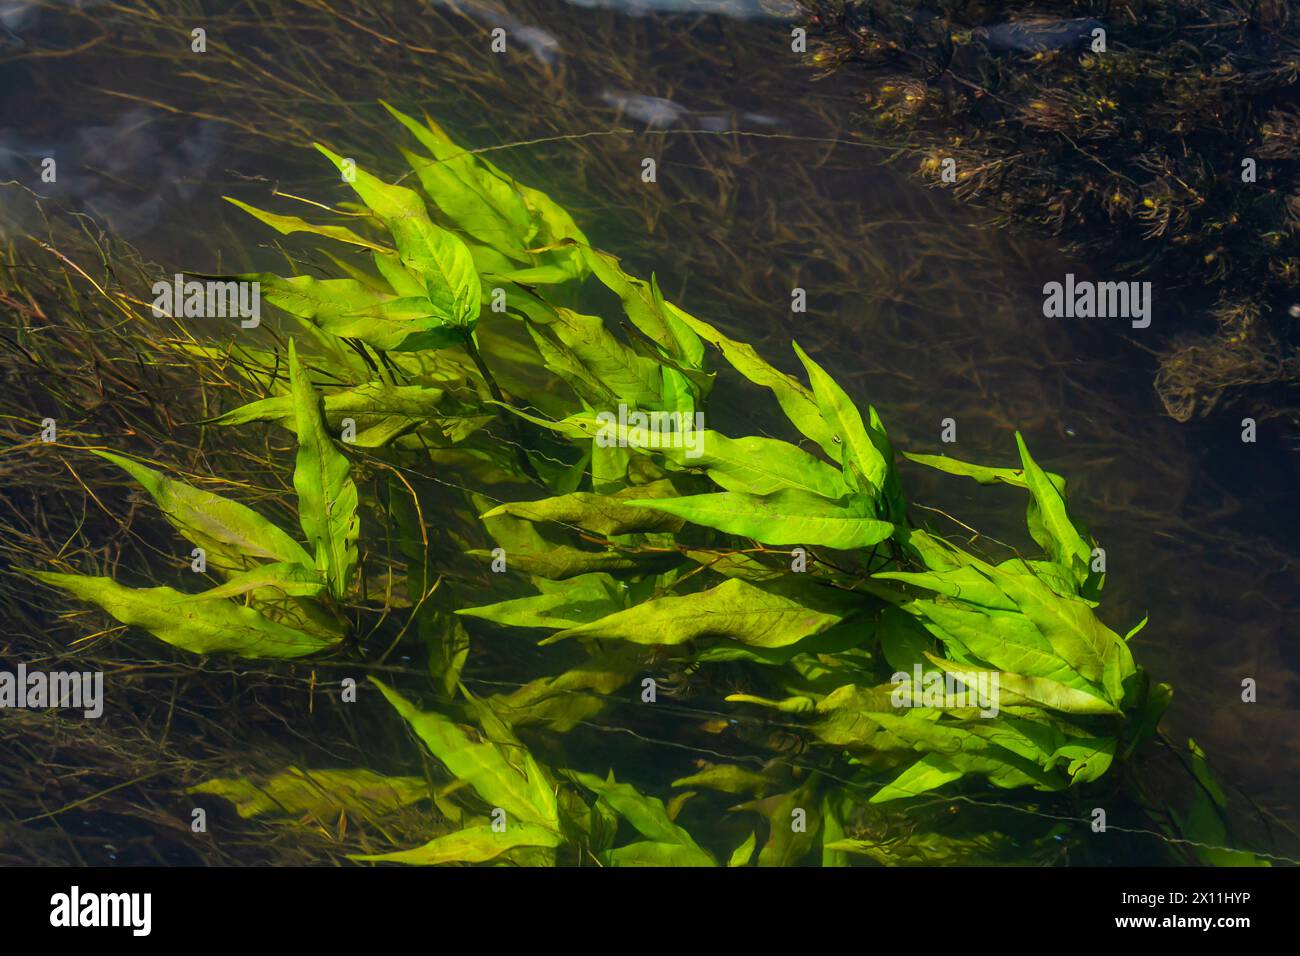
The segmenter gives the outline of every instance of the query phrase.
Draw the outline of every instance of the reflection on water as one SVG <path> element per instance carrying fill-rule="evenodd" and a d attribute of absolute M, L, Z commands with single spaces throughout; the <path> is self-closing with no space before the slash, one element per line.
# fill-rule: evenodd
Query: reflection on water
<path fill-rule="evenodd" d="M 178 122 L 161 119 L 156 112 L 136 105 L 104 124 L 69 128 L 61 138 L 27 139 L 17 132 L 0 134 L 0 178 L 39 183 L 42 195 L 92 216 L 101 226 L 122 237 L 137 240 L 207 188 L 212 167 L 220 148 L 220 127 L 209 121 Z M 52 161 L 53 182 L 40 180 L 45 164 Z"/>
<path fill-rule="evenodd" d="M 1241 445 L 1235 421 L 1180 426 L 1160 413 L 1140 332 L 1118 322 L 1043 319 L 1041 285 L 1088 264 L 1065 260 L 1050 244 L 985 228 L 938 192 L 924 190 L 882 160 L 848 125 L 853 99 L 831 81 L 814 83 L 791 53 L 781 3 L 752 0 L 550 1 L 497 6 L 470 3 L 418 23 L 376 22 L 371 35 L 332 20 L 333 33 L 306 31 L 325 14 L 301 10 L 240 46 L 240 30 L 227 31 L 198 72 L 165 57 L 120 58 L 122 50 L 184 36 L 125 20 L 112 24 L 113 39 L 55 68 L 19 62 L 0 68 L 31 80 L 31 89 L 7 97 L 0 174 L 22 178 L 41 149 L 54 148 L 71 176 L 52 195 L 137 238 L 142 251 L 170 271 L 279 261 L 270 249 L 249 249 L 247 224 L 216 200 L 224 192 L 263 206 L 274 183 L 297 195 L 336 197 L 337 184 L 301 149 L 309 135 L 394 172 L 390 125 L 374 99 L 437 116 L 461 140 L 497 149 L 491 158 L 568 205 L 594 242 L 627 258 L 634 272 L 656 272 L 665 294 L 793 369 L 789 341 L 796 338 L 857 396 L 876 404 L 903 448 L 1000 465 L 1015 463 L 1013 429 L 1020 428 L 1041 463 L 1071 479 L 1073 505 L 1108 551 L 1107 623 L 1122 632 L 1150 614 L 1134 652 L 1152 674 L 1177 689 L 1167 728 L 1175 741 L 1197 737 L 1221 773 L 1279 818 L 1300 824 L 1300 655 L 1292 629 L 1300 614 L 1295 459 L 1266 422 L 1257 445 Z M 905 474 L 914 496 L 992 535 L 1019 541 L 1017 493 L 971 487 L 914 468 Z M 50 16 L 31 22 L 28 42 L 67 47 L 66 24 Z M 746 408 L 718 408 L 718 424 L 768 431 L 775 423 Z M 484 30 L 499 23 L 519 42 L 522 53 L 490 58 Z M 170 117 L 167 137 L 153 133 L 148 118 L 164 121 L 159 105 L 208 118 Z M 655 752 L 666 773 L 689 768 L 690 755 Z M 790 314 L 790 289 L 808 289 L 809 312 Z M 1259 681 L 1260 703 L 1240 703 L 1241 680 Z M 640 182 L 641 158 L 657 159 L 659 183 Z M 256 68 L 259 90 L 230 85 L 244 68 Z M 940 444 L 940 421 L 956 419 L 958 443 Z M 297 86 L 293 69 L 309 69 L 317 83 Z M 310 56 L 288 47 L 311 35 Z"/>

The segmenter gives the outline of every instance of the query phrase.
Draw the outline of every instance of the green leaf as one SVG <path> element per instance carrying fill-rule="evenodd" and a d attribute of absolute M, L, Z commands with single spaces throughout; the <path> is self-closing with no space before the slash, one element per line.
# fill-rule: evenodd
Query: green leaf
<path fill-rule="evenodd" d="M 697 848 L 662 842 L 642 841 L 607 851 L 602 857 L 602 863 L 612 867 L 712 867 L 717 863 L 704 851 Z"/>
<path fill-rule="evenodd" d="M 558 581 L 590 573 L 608 573 L 616 576 L 651 574 L 667 570 L 682 562 L 682 556 L 675 551 L 663 553 L 619 550 L 590 551 L 564 545 L 546 547 L 533 551 L 506 550 L 506 569 Z M 474 548 L 465 553 L 470 557 L 487 562 L 496 560 L 492 552 Z"/>
<path fill-rule="evenodd" d="M 358 339 L 379 350 L 393 350 L 419 343 L 434 348 L 462 341 L 461 332 L 447 328 L 447 321 L 431 303 L 408 297 L 386 295 L 353 278 L 318 279 L 309 275 L 283 278 L 269 273 L 251 273 L 231 277 L 243 281 L 256 281 L 265 300 L 332 336 Z"/>
<path fill-rule="evenodd" d="M 846 853 L 831 846 L 846 837 L 843 817 L 853 808 L 856 799 L 844 788 L 837 790 L 829 790 L 823 795 L 821 807 L 822 827 L 820 837 L 822 848 L 822 867 L 847 867 L 851 865 Z"/>
<path fill-rule="evenodd" d="M 300 523 L 308 540 L 315 548 L 317 569 L 325 575 L 332 595 L 339 600 L 345 595 L 358 560 L 357 539 L 359 534 L 358 495 L 347 458 L 337 450 L 327 433 L 320 400 L 298 360 L 292 338 L 289 344 L 289 370 L 295 413 L 295 430 L 299 442 L 293 481 L 298 495 Z"/>
<path fill-rule="evenodd" d="M 1090 574 L 1091 549 L 1075 527 L 1068 514 L 1063 491 L 1057 487 L 1031 457 L 1022 437 L 1017 431 L 1016 440 L 1022 461 L 1024 477 L 1036 507 L 1030 509 L 1030 531 L 1035 540 L 1056 563 L 1071 570 L 1081 585 Z"/>
<path fill-rule="evenodd" d="M 932 638 L 913 616 L 893 606 L 883 609 L 877 632 L 886 661 L 895 672 L 911 673 L 915 664 L 927 665 L 927 652 L 932 648 Z"/>
<path fill-rule="evenodd" d="M 363 769 L 346 769 L 305 771 L 291 765 L 281 773 L 259 784 L 247 778 L 214 778 L 187 789 L 187 793 L 217 796 L 233 803 L 239 816 L 246 819 L 266 815 L 285 817 L 310 816 L 322 822 L 334 822 L 343 811 L 365 818 L 375 818 L 428 798 L 429 790 L 426 781 L 419 777 L 388 777 Z"/>
<path fill-rule="evenodd" d="M 912 461 L 952 475 L 969 477 L 983 485 L 1001 483 L 1020 488 L 1028 489 L 1028 482 L 1022 470 L 1016 469 L 983 466 L 965 462 L 943 455 L 938 456 L 903 452 L 904 457 Z M 1064 494 L 1065 480 L 1058 475 L 1044 472 L 1050 483 Z"/>
<path fill-rule="evenodd" d="M 1122 712 L 1108 701 L 1085 690 L 1070 687 L 1047 678 L 992 671 L 969 664 L 947 661 L 927 653 L 926 658 L 944 671 L 958 675 L 987 673 L 997 675 L 999 690 L 1014 696 L 1010 699 L 1001 699 L 1001 706 L 1013 706 L 1026 702 L 1064 713 L 1099 715 L 1118 715 Z"/>
<path fill-rule="evenodd" d="M 730 579 L 717 587 L 690 595 L 663 597 L 611 615 L 598 621 L 561 631 L 541 643 L 545 644 L 576 637 L 625 640 L 633 643 L 673 645 L 707 636 L 728 637 L 747 645 L 759 647 L 781 647 L 826 630 L 841 619 L 841 615 L 812 609 L 779 594 L 763 590 L 738 579 Z"/>
<path fill-rule="evenodd" d="M 768 837 L 757 858 L 758 867 L 785 867 L 797 865 L 815 846 L 821 826 L 820 803 L 817 797 L 818 775 L 814 774 L 796 790 L 741 804 L 734 809 L 754 811 L 768 819 Z M 805 813 L 805 827 L 797 831 L 792 824 L 799 809 Z"/>
<path fill-rule="evenodd" d="M 1065 598 L 1079 598 L 1079 584 L 1069 570 L 1054 561 L 1032 560 L 1025 560 L 1018 558 L 1012 558 L 997 564 L 998 569 L 1012 574 L 1028 574 L 1045 584 L 1055 593 Z M 1096 607 L 1096 602 L 1084 601 L 1090 605 Z"/>
<path fill-rule="evenodd" d="M 681 528 L 682 520 L 653 509 L 634 505 L 633 499 L 674 495 L 675 490 L 669 481 L 661 481 L 646 485 L 631 486 L 608 496 L 582 492 L 528 502 L 510 502 L 499 506 L 484 514 L 484 519 L 507 514 L 531 521 L 551 521 L 577 526 L 609 537 L 637 532 L 675 532 Z"/>
<path fill-rule="evenodd" d="M 562 842 L 559 834 L 540 826 L 515 823 L 498 832 L 490 825 L 473 827 L 440 836 L 420 847 L 409 850 L 378 854 L 350 855 L 351 859 L 362 861 L 398 863 L 414 865 L 437 865 L 449 863 L 478 863 L 490 861 L 511 850 L 523 847 L 556 847 Z"/>
<path fill-rule="evenodd" d="M 513 726 L 542 724 L 557 732 L 567 732 L 579 723 L 593 717 L 604 709 L 610 696 L 643 669 L 643 664 L 639 656 L 616 650 L 597 654 L 573 668 L 555 677 L 537 678 L 510 694 L 490 697 L 491 706 Z"/>
<path fill-rule="evenodd" d="M 776 710 L 783 713 L 797 714 L 812 713 L 815 709 L 815 701 L 811 698 L 803 696 L 792 697 L 779 700 L 775 700 L 747 694 L 729 694 L 724 699 L 731 703 L 746 703 Z"/>
<path fill-rule="evenodd" d="M 657 363 L 636 353 L 612 334 L 599 316 L 585 315 L 563 307 L 556 307 L 548 312 L 546 320 L 536 322 L 563 343 L 591 374 L 611 390 L 620 400 L 637 407 L 658 407 L 662 397 L 661 379 Z"/>
<path fill-rule="evenodd" d="M 422 278 L 425 292 L 437 315 L 446 324 L 466 330 L 471 329 L 478 318 L 481 305 L 481 286 L 468 246 L 452 233 L 434 224 L 429 217 L 423 200 L 412 190 L 386 183 L 358 168 L 353 168 L 351 185 L 361 199 L 384 224 L 392 235 L 403 265 Z M 340 169 L 344 170 L 344 158 L 317 143 L 315 147 Z"/>
<path fill-rule="evenodd" d="M 1272 866 L 1269 862 L 1247 851 L 1237 850 L 1229 846 L 1230 834 L 1227 813 L 1227 798 L 1209 766 L 1204 751 L 1190 738 L 1187 744 L 1191 755 L 1191 768 L 1199 786 L 1194 791 L 1191 805 L 1185 814 L 1173 810 L 1173 816 L 1183 836 L 1195 844 L 1191 849 L 1203 864 L 1217 866 Z"/>
<path fill-rule="evenodd" d="M 1106 773 L 1113 761 L 1116 744 L 1115 738 L 1090 738 L 1088 739 L 1072 739 L 1054 751 L 1046 765 L 1050 767 L 1061 761 L 1067 762 L 1067 771 L 1074 785 L 1095 781 Z"/>
<path fill-rule="evenodd" d="M 1017 603 L 1020 609 L 1051 645 L 1055 653 L 1086 678 L 1095 681 L 1102 680 L 1107 656 L 1117 653 L 1113 649 L 1124 642 L 1100 621 L 1087 603 L 1079 599 L 1059 595 L 1032 574 L 1010 574 L 992 567 L 993 579 L 1002 590 Z"/>
<path fill-rule="evenodd" d="M 232 572 L 245 570 L 264 560 L 313 566 L 312 559 L 302 547 L 281 529 L 251 509 L 241 504 L 172 479 L 137 462 L 109 452 L 87 449 L 126 471 L 150 494 L 170 524 L 193 544 L 205 550 L 208 565 L 216 570 Z"/>
<path fill-rule="evenodd" d="M 756 832 L 751 832 L 748 838 L 733 851 L 727 862 L 727 867 L 735 867 L 748 866 L 753 857 L 757 836 Z"/>
<path fill-rule="evenodd" d="M 962 727 L 956 722 L 932 720 L 914 710 L 905 716 L 894 713 L 874 712 L 861 714 L 862 718 L 883 728 L 894 738 L 917 750 L 928 751 L 918 762 L 910 766 L 871 798 L 871 804 L 919 795 L 968 774 L 983 776 L 996 786 L 1007 788 L 1033 786 L 1041 790 L 1060 790 L 1064 785 L 1063 780 L 1039 767 L 1032 761 Z"/>
<path fill-rule="evenodd" d="M 661 453 L 679 465 L 705 468 L 709 477 L 725 490 L 763 495 L 787 489 L 795 489 L 833 499 L 841 498 L 845 489 L 841 471 L 785 441 L 754 436 L 732 439 L 716 431 L 704 430 L 699 443 L 699 455 L 687 455 L 688 449 L 664 449 Z M 645 436 L 637 430 L 629 429 L 618 437 L 638 441 Z"/>
<path fill-rule="evenodd" d="M 672 781 L 673 788 L 689 788 L 700 787 L 738 795 L 751 794 L 760 797 L 765 796 L 777 783 L 767 775 L 734 765 L 709 765 L 692 775 Z"/>
<path fill-rule="evenodd" d="M 847 394 L 832 378 L 794 342 L 794 348 L 807 371 L 821 417 L 832 434 L 835 445 L 841 448 L 845 476 L 851 486 L 856 487 L 854 475 L 859 475 L 866 482 L 871 495 L 878 497 L 883 492 L 890 469 L 888 464 L 865 427 L 860 413 Z"/>
<path fill-rule="evenodd" d="M 838 498 L 844 494 L 845 486 L 839 470 L 786 442 L 754 436 L 734 439 L 712 430 L 693 430 L 690 445 L 680 434 L 623 424 L 588 413 L 570 416 L 561 422 L 549 422 L 525 415 L 520 416 L 569 436 L 593 438 L 620 449 L 630 448 L 661 455 L 673 463 L 690 468 L 704 468 L 711 479 L 728 491 L 766 494 L 788 488 L 802 490 L 825 497 Z"/>
<path fill-rule="evenodd" d="M 265 589 L 271 589 L 293 597 L 314 597 L 324 590 L 325 583 L 316 569 L 305 565 L 280 562 L 258 566 L 234 575 L 222 585 L 188 597 L 191 601 L 231 598 Z"/>
<path fill-rule="evenodd" d="M 872 803 L 887 802 L 891 800 L 909 798 L 943 786 L 964 776 L 966 772 L 958 763 L 939 754 L 929 754 L 910 765 L 893 780 L 880 789 L 871 799 Z"/>
<path fill-rule="evenodd" d="M 418 635 L 428 651 L 428 670 L 440 700 L 451 700 L 455 695 L 470 649 L 470 636 L 460 620 L 426 602 L 417 620 Z"/>
<path fill-rule="evenodd" d="M 1161 720 L 1172 701 L 1174 689 L 1169 685 L 1163 683 L 1152 685 L 1143 674 L 1143 692 L 1134 712 L 1130 714 L 1126 731 L 1128 742 L 1123 755 L 1124 759 L 1128 759 L 1137 748 L 1151 739 L 1155 734 Z"/>
<path fill-rule="evenodd" d="M 573 351 L 534 323 L 530 323 L 527 328 L 546 369 L 557 378 L 565 382 L 586 406 L 601 407 L 615 404 L 619 400 L 614 391 L 594 374 Z"/>
<path fill-rule="evenodd" d="M 579 575 L 567 580 L 564 587 L 547 593 L 504 601 L 489 605 L 458 609 L 457 614 L 479 618 L 505 626 L 518 627 L 561 629 L 592 622 L 623 609 L 625 603 L 615 581 L 607 575 L 602 574 Z"/>
<path fill-rule="evenodd" d="M 915 600 L 900 604 L 902 610 L 915 615 L 948 647 L 950 656 L 958 656 L 964 650 L 1002 671 L 1049 678 L 1070 687 L 1082 688 L 1088 686 L 1085 678 L 1060 655 L 1024 614 L 977 610 L 944 598 L 932 600 Z"/>
<path fill-rule="evenodd" d="M 593 793 L 625 819 L 652 845 L 632 844 L 636 849 L 623 848 L 628 852 L 612 851 L 611 862 L 615 865 L 675 865 L 716 866 L 714 859 L 698 846 L 688 832 L 670 820 L 662 800 L 642 794 L 629 784 L 615 782 L 612 773 L 606 781 L 596 775 L 577 771 L 566 771 L 569 777 Z"/>
<path fill-rule="evenodd" d="M 719 349 L 729 364 L 752 383 L 770 389 L 784 413 L 799 432 L 816 443 L 834 460 L 839 461 L 839 448 L 821 415 L 812 393 L 795 378 L 773 367 L 763 359 L 751 345 L 731 339 L 709 324 L 684 312 L 680 314 L 681 320 L 703 339 Z"/>
<path fill-rule="evenodd" d="M 625 312 L 633 325 L 670 355 L 697 369 L 703 353 L 702 343 L 686 322 L 682 312 L 668 309 L 652 285 L 623 271 L 616 257 L 586 246 L 580 248 L 580 254 L 588 267 L 602 283 L 619 297 Z"/>
<path fill-rule="evenodd" d="M 344 418 L 352 418 L 357 432 L 349 444 L 365 448 L 381 447 L 425 423 L 433 423 L 446 435 L 448 426 L 458 420 L 438 410 L 446 394 L 442 389 L 420 386 L 393 386 L 382 383 L 369 383 L 328 393 L 324 397 L 324 413 L 329 426 L 339 434 Z M 293 431 L 296 424 L 296 413 L 292 396 L 285 394 L 259 400 L 231 410 L 211 421 L 215 424 L 232 425 L 264 421 L 277 423 Z"/>
<path fill-rule="evenodd" d="M 968 565 L 942 571 L 912 572 L 879 572 L 872 576 L 877 579 L 896 581 L 958 599 L 967 604 L 1005 611 L 1016 611 L 1019 607 L 1005 593 L 974 567 Z"/>
<path fill-rule="evenodd" d="M 381 105 L 410 131 L 432 156 L 433 162 L 404 152 L 434 201 L 461 229 L 478 237 L 482 229 L 493 238 L 481 240 L 508 255 L 507 245 L 514 245 L 515 237 L 531 243 L 536 233 L 521 194 L 485 160 L 459 146 L 436 124 L 427 118 L 425 125 L 381 100 Z M 529 261 L 524 255 L 520 261 Z"/>
<path fill-rule="evenodd" d="M 517 182 L 481 155 L 473 153 L 456 144 L 444 130 L 426 115 L 422 124 L 381 101 L 387 110 L 408 128 L 437 161 L 436 165 L 421 160 L 415 170 L 436 203 L 464 230 L 474 235 L 476 224 L 494 238 L 489 244 L 503 253 L 515 246 L 515 236 L 526 246 L 561 247 L 551 254 L 568 278 L 580 278 L 586 273 L 572 244 L 587 245 L 587 239 L 567 211 L 542 192 Z M 488 209 L 508 225 L 511 235 L 505 237 L 484 222 Z M 460 180 L 461 188 L 444 178 L 427 180 L 427 169 L 448 170 Z M 478 197 L 482 205 L 476 209 L 464 194 L 466 189 Z"/>
<path fill-rule="evenodd" d="M 397 386 L 372 382 L 358 386 L 327 392 L 324 397 L 324 411 L 332 424 L 345 416 L 356 418 L 359 430 L 364 428 L 370 419 L 381 420 L 395 415 L 418 422 L 434 417 L 445 395 L 445 390 L 417 385 Z M 234 425 L 256 422 L 273 422 L 292 428 L 296 417 L 293 398 L 287 394 L 262 399 L 233 409 L 210 421 L 215 424 Z"/>
<path fill-rule="evenodd" d="M 384 253 L 392 251 L 387 247 L 373 242 L 360 236 L 345 226 L 325 226 L 313 224 L 295 216 L 279 215 L 261 210 L 228 196 L 222 198 L 268 225 L 283 235 L 287 235 L 298 232 L 306 232 Z"/>
<path fill-rule="evenodd" d="M 459 726 L 441 713 L 419 710 L 394 690 L 372 677 L 372 681 L 438 760 L 445 765 L 454 778 L 467 784 L 491 807 L 501 807 L 507 814 L 507 827 L 529 822 L 555 832 L 559 831 L 558 811 L 554 795 L 541 769 L 527 750 L 511 739 L 501 739 L 500 735 L 476 742 Z"/>
<path fill-rule="evenodd" d="M 462 231 L 517 263 L 530 263 L 532 259 L 520 239 L 528 229 L 528 215 L 521 198 L 501 183 L 501 193 L 506 194 L 504 205 L 515 205 L 520 221 L 513 222 L 480 192 L 468 185 L 451 163 L 433 159 L 402 149 L 402 154 L 415 173 L 424 191 L 447 217 Z M 462 154 L 462 159 L 470 158 L 468 154 Z"/>
<path fill-rule="evenodd" d="M 109 578 L 44 572 L 28 572 L 43 582 L 68 590 L 80 599 L 96 604 L 121 623 L 140 627 L 166 643 L 197 654 L 230 653 L 251 658 L 296 658 L 320 651 L 335 644 L 337 640 L 295 630 L 270 621 L 255 610 L 225 601 L 194 601 L 191 596 L 167 587 L 133 589 L 122 586 Z"/>
<path fill-rule="evenodd" d="M 834 501 L 797 489 L 787 488 L 765 496 L 728 492 L 655 500 L 632 500 L 631 505 L 667 512 L 694 523 L 773 545 L 817 545 L 839 550 L 848 550 L 870 547 L 889 537 L 894 525 L 874 519 L 874 509 L 870 502 L 858 496 L 847 496 Z"/>
<path fill-rule="evenodd" d="M 950 544 L 942 538 L 931 534 L 921 529 L 901 525 L 896 528 L 895 539 L 900 544 L 905 555 L 913 561 L 931 570 L 941 571 L 950 570 L 968 564 L 969 557 L 964 552 Z"/>

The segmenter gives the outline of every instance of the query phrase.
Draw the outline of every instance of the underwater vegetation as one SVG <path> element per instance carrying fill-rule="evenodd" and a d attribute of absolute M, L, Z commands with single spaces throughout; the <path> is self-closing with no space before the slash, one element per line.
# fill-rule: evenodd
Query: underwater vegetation
<path fill-rule="evenodd" d="M 1300 14 L 1283 0 L 1240 3 L 1211 0 L 1036 1 L 1014 5 L 943 0 L 928 4 L 867 0 L 806 0 L 810 61 L 821 74 L 844 73 L 860 86 L 859 119 L 926 180 L 993 214 L 997 221 L 1060 237 L 1076 255 L 1110 277 L 1151 277 L 1165 296 L 1156 324 L 1162 328 L 1155 386 L 1168 413 L 1181 421 L 1204 415 L 1236 400 L 1295 421 L 1294 385 L 1300 377 L 1300 340 L 1296 335 L 1300 277 L 1296 240 L 1300 222 Z"/>
<path fill-rule="evenodd" d="M 136 433 L 128 421 L 103 422 L 95 444 L 45 442 L 72 472 L 105 464 L 143 492 L 171 528 L 140 551 L 141 566 L 83 556 L 93 575 L 56 553 L 51 568 L 22 564 L 25 574 L 191 656 L 224 656 L 232 673 L 310 666 L 312 693 L 344 702 L 383 698 L 392 709 L 382 736 L 400 742 L 402 725 L 422 748 L 420 773 L 406 761 L 324 765 L 186 781 L 194 798 L 223 797 L 241 817 L 318 828 L 374 827 L 352 859 L 412 864 L 717 865 L 1035 863 L 1093 861 L 1098 809 L 1143 822 L 1156 862 L 1260 864 L 1264 857 L 1236 848 L 1223 793 L 1194 742 L 1182 758 L 1189 772 L 1177 807 L 1156 794 L 1136 771 L 1173 693 L 1138 666 L 1131 648 L 1147 621 L 1104 622 L 1105 555 L 1068 503 L 1065 478 L 1043 469 L 1019 435 L 1001 463 L 976 464 L 920 451 L 896 452 L 882 415 L 852 395 L 796 342 L 801 378 L 665 298 L 654 275 L 642 279 L 594 244 L 564 207 L 454 142 L 437 123 L 385 106 L 409 136 L 406 173 L 395 184 L 318 145 L 356 198 L 331 205 L 308 200 L 311 219 L 230 200 L 276 233 L 320 239 L 331 270 L 203 276 L 213 282 L 254 284 L 292 331 L 237 332 L 219 348 L 184 335 L 133 344 L 157 366 L 189 362 L 204 384 L 206 448 L 251 448 L 247 473 L 204 473 L 201 452 L 182 470 L 120 453 L 113 438 Z M 611 708 L 649 734 L 666 715 L 693 711 L 716 756 L 656 795 L 632 749 L 565 745 Z M 1017 493 L 1024 516 L 1020 541 L 939 533 L 905 491 L 908 467 Z M 782 434 L 726 434 L 711 426 L 714 405 L 768 401 L 786 422 Z M 177 556 L 202 586 L 132 585 L 159 555 Z M 36 315 L 37 300 L 7 291 L 12 309 Z M 389 666 L 399 652 L 422 669 Z"/>

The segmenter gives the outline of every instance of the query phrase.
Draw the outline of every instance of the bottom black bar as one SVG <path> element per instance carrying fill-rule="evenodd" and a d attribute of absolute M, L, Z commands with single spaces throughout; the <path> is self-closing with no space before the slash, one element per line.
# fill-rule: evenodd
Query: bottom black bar
<path fill-rule="evenodd" d="M 1225 943 L 1239 933 L 1263 929 L 1276 933 L 1296 918 L 1297 869 L 1021 869 L 659 870 L 359 867 L 347 869 L 234 868 L 228 869 L 10 869 L 0 872 L 0 901 L 8 940 L 47 934 L 122 942 L 251 943 L 379 944 L 395 935 L 427 940 L 431 946 L 490 944 L 494 949 L 515 938 L 532 944 L 601 939 L 689 940 L 693 948 L 712 938 L 730 947 L 746 940 L 771 944 L 773 932 L 819 939 L 829 930 L 893 935 L 996 932 L 1001 939 L 1039 932 L 1135 935 L 1196 933 Z"/>

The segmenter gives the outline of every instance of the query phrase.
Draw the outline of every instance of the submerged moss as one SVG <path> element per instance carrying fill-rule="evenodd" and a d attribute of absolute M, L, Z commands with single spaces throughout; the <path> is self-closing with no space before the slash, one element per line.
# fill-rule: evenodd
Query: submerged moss
<path fill-rule="evenodd" d="M 1245 393 L 1256 406 L 1300 418 L 1285 389 L 1300 379 L 1300 338 L 1296 335 L 1300 272 L 1296 243 L 1300 222 L 1299 13 L 1283 0 L 1243 5 L 1213 0 L 1050 0 L 1018 4 L 1010 14 L 1003 4 L 944 1 L 921 5 L 883 0 L 803 0 L 812 29 L 808 59 L 821 74 L 843 73 L 860 87 L 861 119 L 925 179 L 993 213 L 1000 222 L 1059 236 L 1076 256 L 1113 277 L 1150 276 L 1164 292 L 1159 325 L 1166 328 L 1156 385 L 1169 414 L 1181 420 L 1209 413 L 1224 401 Z"/>

